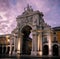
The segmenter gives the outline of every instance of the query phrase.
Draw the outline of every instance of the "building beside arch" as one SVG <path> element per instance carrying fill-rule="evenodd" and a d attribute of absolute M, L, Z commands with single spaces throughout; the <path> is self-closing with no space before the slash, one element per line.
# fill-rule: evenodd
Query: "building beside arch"
<path fill-rule="evenodd" d="M 6 34 L 4 35 L 0 35 L 0 55 L 9 55 L 10 51 L 10 34 Z M 13 45 L 12 44 L 12 46 L 13 46 Z"/>
<path fill-rule="evenodd" d="M 54 33 L 54 41 L 56 41 L 52 44 L 53 46 L 53 51 L 58 51 L 55 53 L 60 55 L 60 26 L 56 27 L 54 27 L 53 30 L 54 30 L 53 35 Z M 53 55 L 55 54 L 54 52 Z M 56 50 L 54 50 L 55 48 Z M 57 48 L 58 49 L 56 49 L 56 48 Z"/>

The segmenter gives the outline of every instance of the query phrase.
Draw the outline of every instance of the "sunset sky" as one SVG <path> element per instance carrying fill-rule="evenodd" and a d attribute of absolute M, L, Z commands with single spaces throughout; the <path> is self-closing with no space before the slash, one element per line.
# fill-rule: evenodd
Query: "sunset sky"
<path fill-rule="evenodd" d="M 51 26 L 52 27 L 60 26 L 60 0 L 0 0 L 0 34 L 6 34 L 11 33 L 11 31 L 15 28 L 17 24 L 16 22 L 16 18 L 19 14 L 20 16 L 24 10 L 24 9 L 27 5 L 28 4 L 32 6 L 33 10 L 38 10 L 42 12 L 43 12 L 44 16 L 44 18 L 45 22 Z"/>

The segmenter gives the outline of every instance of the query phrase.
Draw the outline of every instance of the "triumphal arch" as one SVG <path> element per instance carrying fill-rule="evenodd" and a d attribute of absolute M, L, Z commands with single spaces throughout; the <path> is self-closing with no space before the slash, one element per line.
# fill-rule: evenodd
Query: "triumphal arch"
<path fill-rule="evenodd" d="M 14 30 L 16 37 L 14 42 L 16 43 L 14 44 L 15 46 L 14 45 L 16 53 L 24 55 L 41 55 L 39 56 L 44 55 L 52 55 L 52 47 L 51 49 L 52 45 L 51 42 L 52 44 L 52 37 L 51 33 L 52 35 L 52 30 L 50 26 L 46 23 L 45 22 L 43 18 L 44 14 L 41 12 L 37 10 L 38 11 L 34 11 L 31 6 L 27 5 L 26 9 L 25 7 L 24 10 L 24 11 L 21 15 L 17 16 L 16 20 L 17 22 L 17 26 L 15 30 Z"/>

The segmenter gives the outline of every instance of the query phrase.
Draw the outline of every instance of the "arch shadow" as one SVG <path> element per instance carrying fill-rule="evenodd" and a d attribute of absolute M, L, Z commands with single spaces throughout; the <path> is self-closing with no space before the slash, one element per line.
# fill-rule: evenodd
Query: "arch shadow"
<path fill-rule="evenodd" d="M 32 44 L 32 40 L 29 36 L 31 32 L 32 28 L 29 26 L 27 25 L 23 27 L 21 31 L 23 33 L 23 37 L 22 40 L 23 38 L 22 50 L 22 54 L 29 55 L 31 54 Z"/>

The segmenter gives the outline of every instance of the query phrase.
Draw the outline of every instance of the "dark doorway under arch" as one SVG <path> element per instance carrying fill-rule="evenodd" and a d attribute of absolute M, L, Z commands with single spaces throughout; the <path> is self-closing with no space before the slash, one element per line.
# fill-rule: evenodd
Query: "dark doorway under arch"
<path fill-rule="evenodd" d="M 21 32 L 23 33 L 23 39 L 22 50 L 22 54 L 24 54 L 27 55 L 25 54 L 30 55 L 31 54 L 32 44 L 32 40 L 29 36 L 31 32 L 32 28 L 30 26 L 27 26 L 23 27 L 23 28 Z"/>
<path fill-rule="evenodd" d="M 48 55 L 49 54 L 49 50 L 48 45 L 44 45 L 43 48 L 43 55 Z"/>
<path fill-rule="evenodd" d="M 58 45 L 56 43 L 54 46 L 53 44 L 52 51 L 53 56 L 58 56 L 59 52 Z"/>

